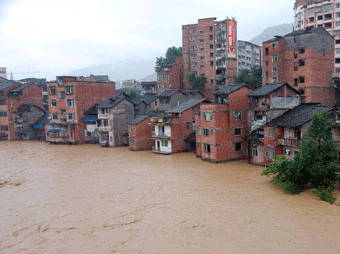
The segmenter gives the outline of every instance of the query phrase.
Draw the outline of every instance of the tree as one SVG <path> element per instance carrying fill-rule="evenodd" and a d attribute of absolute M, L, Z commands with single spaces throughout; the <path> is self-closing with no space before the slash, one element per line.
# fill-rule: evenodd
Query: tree
<path fill-rule="evenodd" d="M 172 46 L 173 47 L 169 47 L 166 52 L 165 58 L 163 57 L 156 57 L 155 67 L 155 71 L 157 72 L 161 70 L 165 65 L 172 64 L 175 62 L 176 58 L 176 56 L 182 56 L 182 47 L 178 47 Z"/>
<path fill-rule="evenodd" d="M 205 86 L 205 82 L 206 84 L 207 80 L 205 76 L 198 76 L 194 74 L 196 73 L 190 72 L 187 77 L 190 84 L 192 90 L 197 90 L 201 92 L 204 92 Z"/>
<path fill-rule="evenodd" d="M 139 94 L 132 88 L 130 88 L 126 93 L 126 95 L 130 98 L 128 99 L 134 100 L 138 98 L 139 96 Z"/>
<path fill-rule="evenodd" d="M 295 194 L 309 188 L 314 188 L 313 191 L 321 197 L 329 196 L 329 191 L 335 190 L 333 187 L 336 181 L 336 175 L 335 173 L 340 171 L 340 165 L 336 162 L 338 149 L 336 144 L 333 141 L 331 127 L 336 123 L 328 118 L 328 113 L 324 111 L 319 114 L 314 114 L 312 118 L 312 122 L 306 138 L 302 141 L 302 147 L 300 151 L 293 159 L 289 160 L 283 155 L 277 156 L 267 169 L 262 172 L 262 175 L 275 175 L 271 181 L 274 184 L 280 183 L 282 188 L 288 193 Z"/>
<path fill-rule="evenodd" d="M 235 77 L 235 82 L 239 84 L 245 84 L 254 89 L 254 90 L 262 86 L 262 67 L 259 65 L 253 65 L 250 70 L 246 69 L 241 69 L 236 78 Z"/>

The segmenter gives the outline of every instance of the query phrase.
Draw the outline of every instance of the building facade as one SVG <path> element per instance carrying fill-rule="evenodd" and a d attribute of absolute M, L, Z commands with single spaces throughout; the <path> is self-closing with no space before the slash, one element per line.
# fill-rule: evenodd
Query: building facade
<path fill-rule="evenodd" d="M 218 90 L 215 94 L 215 103 L 201 105 L 199 113 L 195 116 L 196 128 L 196 155 L 203 160 L 209 161 L 214 163 L 246 158 L 247 150 L 247 143 L 246 141 L 248 133 L 247 112 L 247 95 L 254 90 L 244 85 L 229 85 Z"/>
<path fill-rule="evenodd" d="M 206 18 L 202 19 L 199 19 L 197 24 L 183 25 L 182 28 L 183 55 L 183 72 L 184 90 L 191 90 L 190 84 L 187 77 L 190 72 L 192 72 L 199 76 L 204 75 L 206 79 L 204 94 L 205 98 L 212 99 L 215 91 L 218 88 L 225 85 L 229 85 L 234 83 L 234 79 L 237 75 L 237 22 L 233 19 L 226 19 L 222 21 L 217 21 L 216 18 Z"/>
<path fill-rule="evenodd" d="M 252 43 L 245 41 L 238 40 L 237 42 L 238 48 L 237 52 L 238 56 L 238 72 L 243 69 L 248 69 L 248 71 L 252 67 L 256 65 L 261 65 L 261 46 L 256 45 Z"/>
<path fill-rule="evenodd" d="M 303 0 L 296 0 L 294 8 L 295 14 L 295 19 L 294 26 L 295 30 L 311 28 L 318 27 L 324 27 L 330 35 L 334 36 L 335 41 L 334 56 L 334 72 L 337 73 L 336 76 L 339 77 L 340 71 L 340 0 Z"/>
<path fill-rule="evenodd" d="M 157 73 L 157 92 L 160 93 L 164 91 L 169 89 L 176 90 L 182 90 L 183 86 L 183 57 L 177 56 L 175 62 L 172 64 L 165 66 L 159 71 Z"/>
<path fill-rule="evenodd" d="M 316 102 L 326 106 L 334 106 L 338 98 L 338 93 L 333 86 L 332 74 L 334 67 L 333 55 L 334 47 L 334 38 L 323 28 L 319 27 L 305 30 L 301 30 L 290 33 L 282 37 L 278 37 L 263 43 L 263 83 L 287 83 L 304 92 L 305 102 Z"/>
<path fill-rule="evenodd" d="M 151 139 L 152 133 L 154 130 L 154 126 L 150 124 L 151 122 L 151 117 L 147 115 L 139 115 L 133 120 L 129 122 L 129 146 L 130 150 L 135 151 L 147 150 L 151 150 L 155 143 L 153 139 Z"/>
<path fill-rule="evenodd" d="M 14 81 L 8 81 L 0 86 L 0 140 L 5 140 L 3 139 L 14 141 L 12 140 L 28 139 L 33 137 L 28 134 L 29 123 L 33 123 L 33 120 L 36 121 L 39 117 L 35 118 L 34 109 L 38 108 L 42 111 L 43 104 L 42 95 L 42 91 L 41 87 L 31 84 L 24 85 L 18 82 Z M 24 116 L 25 120 L 25 125 L 23 125 L 24 121 L 22 113 L 20 109 L 23 104 L 29 105 L 30 108 L 32 105 L 32 112 L 25 112 Z M 32 122 L 25 116 L 29 115 L 33 118 Z M 25 126 L 25 130 L 23 127 Z"/>
<path fill-rule="evenodd" d="M 63 143 L 76 144 L 85 142 L 84 132 L 85 124 L 81 119 L 85 118 L 84 112 L 95 104 L 99 104 L 103 102 L 106 97 L 111 95 L 115 97 L 115 84 L 112 82 L 107 82 L 85 81 L 76 77 L 60 76 L 53 82 L 47 82 L 49 109 L 49 114 L 50 124 L 46 126 L 46 141 L 53 143 Z"/>

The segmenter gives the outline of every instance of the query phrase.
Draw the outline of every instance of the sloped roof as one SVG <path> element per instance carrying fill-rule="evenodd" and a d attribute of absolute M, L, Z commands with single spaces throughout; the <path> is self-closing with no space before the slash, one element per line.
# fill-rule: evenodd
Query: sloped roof
<path fill-rule="evenodd" d="M 18 82 L 16 81 L 12 81 L 10 80 L 8 81 L 4 84 L 0 85 L 0 91 L 1 91 L 10 87 L 16 84 L 18 84 Z"/>
<path fill-rule="evenodd" d="M 1 77 L 0 76 L 0 81 L 1 83 L 6 82 L 10 81 L 9 80 L 5 78 Z"/>
<path fill-rule="evenodd" d="M 111 82 L 108 76 L 109 75 L 89 75 L 93 77 L 94 77 L 95 81 L 98 82 Z"/>
<path fill-rule="evenodd" d="M 23 84 L 15 88 L 10 90 L 10 92 L 21 92 L 23 89 L 32 85 L 32 83 L 26 83 L 28 84 Z"/>
<path fill-rule="evenodd" d="M 331 36 L 327 31 L 325 28 L 321 27 L 314 27 L 316 28 L 312 28 L 301 30 L 297 30 L 292 32 L 285 35 L 284 37 L 292 36 L 296 36 L 304 34 L 317 33 L 322 33 L 327 34 Z"/>
<path fill-rule="evenodd" d="M 161 97 L 170 97 L 177 93 L 178 92 L 184 93 L 182 91 L 178 90 L 165 90 L 156 96 Z"/>
<path fill-rule="evenodd" d="M 142 98 L 142 99 L 147 105 L 149 104 L 157 98 L 157 94 L 153 93 L 145 93 Z"/>
<path fill-rule="evenodd" d="M 112 108 L 122 101 L 124 100 L 124 98 L 114 97 L 110 97 L 106 99 L 102 102 L 102 103 L 98 105 L 98 108 Z"/>
<path fill-rule="evenodd" d="M 215 94 L 226 94 L 228 95 L 241 88 L 244 86 L 246 86 L 245 84 L 241 84 L 239 85 L 227 85 L 222 87 L 215 92 Z"/>
<path fill-rule="evenodd" d="M 283 86 L 287 85 L 291 88 L 295 90 L 296 90 L 297 93 L 299 93 L 297 90 L 292 87 L 287 83 L 277 83 L 273 84 L 268 84 L 259 88 L 252 92 L 253 93 L 248 94 L 248 96 L 265 96 L 269 94 L 282 87 Z"/>
<path fill-rule="evenodd" d="M 41 116 L 38 120 L 31 125 L 32 127 L 37 126 L 44 126 L 50 122 L 48 118 L 49 116 L 48 112 L 45 112 L 45 114 Z"/>
<path fill-rule="evenodd" d="M 149 117 L 148 115 L 137 115 L 137 117 L 128 123 L 131 125 L 134 125 L 139 123 L 143 121 Z"/>
<path fill-rule="evenodd" d="M 211 102 L 205 99 L 191 99 L 187 101 L 186 101 L 175 107 L 167 111 L 169 113 L 181 113 L 203 102 L 209 103 Z"/>
<path fill-rule="evenodd" d="M 84 115 L 98 115 L 98 105 L 100 104 L 96 104 L 94 105 L 88 109 L 84 111 Z"/>
<path fill-rule="evenodd" d="M 304 103 L 284 113 L 280 116 L 272 120 L 265 125 L 268 126 L 276 126 L 281 127 L 292 128 L 301 126 L 305 124 L 311 120 L 314 113 L 320 113 L 324 110 L 329 111 L 333 109 L 332 107 L 328 107 L 320 106 L 319 104 L 315 103 Z"/>

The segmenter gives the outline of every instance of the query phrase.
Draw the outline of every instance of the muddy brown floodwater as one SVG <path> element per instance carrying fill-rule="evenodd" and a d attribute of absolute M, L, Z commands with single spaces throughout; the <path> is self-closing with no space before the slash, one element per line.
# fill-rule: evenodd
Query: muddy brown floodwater
<path fill-rule="evenodd" d="M 66 146 L 52 145 L 42 142 L 0 142 L 0 253 L 92 253 L 292 253 L 340 253 L 340 207 L 319 200 L 308 192 L 293 196 L 285 194 L 279 189 L 269 183 L 269 178 L 259 176 L 263 168 L 250 165 L 243 161 L 220 164 L 212 164 L 203 162 L 190 153 L 178 154 L 167 156 L 154 154 L 149 151 L 143 152 L 132 152 L 125 148 L 101 148 L 97 145 Z"/>

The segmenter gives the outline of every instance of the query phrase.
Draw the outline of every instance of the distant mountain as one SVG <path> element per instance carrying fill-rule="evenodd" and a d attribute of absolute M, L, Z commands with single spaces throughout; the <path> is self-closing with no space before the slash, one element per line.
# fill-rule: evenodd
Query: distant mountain
<path fill-rule="evenodd" d="M 81 69 L 75 70 L 68 74 L 74 76 L 89 76 L 90 74 L 97 75 L 109 75 L 110 80 L 114 81 L 132 79 L 140 80 L 150 76 L 150 73 L 154 72 L 155 59 L 137 59 L 131 60 L 123 60 L 115 62 L 110 64 L 106 64 L 88 67 Z"/>
<path fill-rule="evenodd" d="M 265 29 L 262 33 L 250 40 L 251 43 L 262 46 L 262 42 L 265 41 L 272 39 L 276 35 L 282 36 L 287 34 L 293 31 L 293 28 L 294 24 L 292 23 L 290 24 L 285 24 L 269 27 Z"/>
<path fill-rule="evenodd" d="M 157 75 L 155 71 L 154 73 L 150 74 L 147 76 L 141 79 L 140 81 L 157 81 Z"/>

